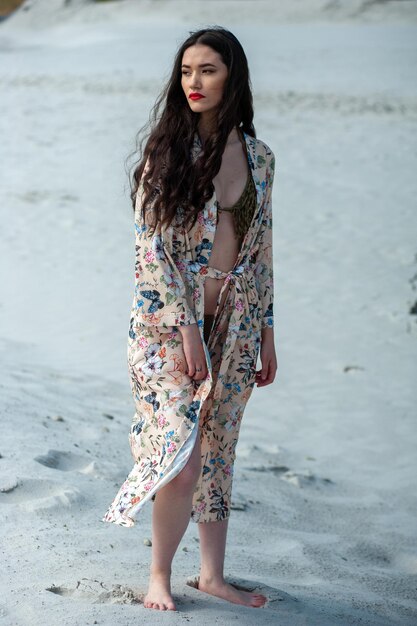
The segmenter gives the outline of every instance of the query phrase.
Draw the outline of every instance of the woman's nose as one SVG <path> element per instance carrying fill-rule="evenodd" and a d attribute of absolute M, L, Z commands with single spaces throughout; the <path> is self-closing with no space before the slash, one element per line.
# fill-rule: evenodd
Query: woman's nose
<path fill-rule="evenodd" d="M 200 78 L 197 74 L 193 74 L 191 82 L 191 87 L 192 89 L 196 89 L 201 88 L 201 80 Z"/>

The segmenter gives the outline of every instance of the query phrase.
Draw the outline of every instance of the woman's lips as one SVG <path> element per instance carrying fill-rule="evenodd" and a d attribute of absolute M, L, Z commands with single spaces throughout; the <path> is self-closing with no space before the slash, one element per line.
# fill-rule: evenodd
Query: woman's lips
<path fill-rule="evenodd" d="M 201 94 L 197 93 L 193 93 L 189 95 L 189 98 L 193 100 L 198 100 L 203 98 L 206 97 Z"/>

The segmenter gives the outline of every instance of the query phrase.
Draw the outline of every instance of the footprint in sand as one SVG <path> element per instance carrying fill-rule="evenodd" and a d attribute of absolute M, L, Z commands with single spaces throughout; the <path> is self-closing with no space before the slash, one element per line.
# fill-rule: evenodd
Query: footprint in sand
<path fill-rule="evenodd" d="M 389 567 L 392 563 L 394 555 L 390 553 L 384 545 L 365 540 L 362 540 L 355 543 L 351 548 L 346 551 L 346 555 L 353 559 L 362 561 L 381 567 Z"/>
<path fill-rule="evenodd" d="M 303 487 L 311 485 L 316 485 L 331 484 L 333 483 L 332 479 L 317 477 L 310 469 L 294 471 L 296 470 L 290 470 L 286 465 L 273 464 L 268 465 L 252 466 L 245 468 L 251 471 L 266 472 L 270 472 L 291 484 L 298 487 Z"/>
<path fill-rule="evenodd" d="M 135 592 L 129 587 L 121 585 L 114 585 L 110 587 L 98 580 L 94 579 L 82 578 L 73 586 L 60 586 L 52 585 L 46 588 L 46 590 L 61 596 L 69 597 L 95 604 L 107 603 L 114 604 L 134 604 L 143 603 L 143 595 Z"/>
<path fill-rule="evenodd" d="M 34 512 L 54 508 L 52 509 L 68 508 L 83 501 L 83 497 L 80 491 L 76 488 L 63 485 L 48 480 L 26 479 L 13 490 L 5 492 L 0 492 L 0 504 L 11 504 L 18 505 L 28 512 Z"/>
<path fill-rule="evenodd" d="M 92 460 L 82 456 L 69 452 L 50 449 L 46 455 L 42 455 L 35 457 L 35 461 L 47 467 L 62 471 L 77 471 L 86 474 L 92 474 L 95 469 L 95 462 Z"/>
<path fill-rule="evenodd" d="M 251 471 L 266 472 L 270 472 L 274 474 L 275 475 L 279 475 L 290 470 L 287 466 L 279 464 L 271 464 L 269 465 L 265 465 L 253 466 L 246 468 Z"/>
<path fill-rule="evenodd" d="M 283 473 L 281 479 L 285 480 L 291 484 L 298 487 L 303 487 L 313 485 L 317 486 L 324 485 L 333 484 L 332 480 L 328 478 L 321 478 L 314 474 L 311 470 L 307 469 L 308 470 L 293 471 L 289 470 Z"/>

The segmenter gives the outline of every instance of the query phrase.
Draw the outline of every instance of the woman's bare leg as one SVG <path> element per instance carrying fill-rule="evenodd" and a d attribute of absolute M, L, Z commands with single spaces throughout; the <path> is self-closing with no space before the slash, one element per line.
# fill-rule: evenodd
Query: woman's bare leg
<path fill-rule="evenodd" d="M 257 594 L 247 591 L 239 590 L 224 580 L 224 567 L 226 540 L 228 525 L 228 517 L 226 520 L 199 523 L 200 546 L 201 566 L 198 586 L 199 590 L 203 591 L 234 603 L 255 607 L 259 607 L 266 603 L 267 598 L 261 594 Z"/>
<path fill-rule="evenodd" d="M 144 600 L 144 607 L 164 610 L 176 610 L 175 604 L 172 597 L 170 583 L 172 560 L 190 520 L 192 505 L 193 492 L 200 472 L 200 436 L 197 432 L 197 440 L 189 460 L 181 472 L 166 485 L 158 491 L 153 505 L 152 522 L 152 559 L 148 592 Z"/>

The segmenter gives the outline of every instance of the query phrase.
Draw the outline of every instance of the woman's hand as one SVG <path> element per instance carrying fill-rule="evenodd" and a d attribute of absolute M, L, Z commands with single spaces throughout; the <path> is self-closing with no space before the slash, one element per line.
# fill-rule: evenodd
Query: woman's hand
<path fill-rule="evenodd" d="M 260 355 L 262 367 L 259 371 L 256 372 L 256 376 L 257 388 L 271 384 L 274 380 L 277 369 L 277 360 L 275 350 L 273 328 L 264 328 L 262 332 Z"/>
<path fill-rule="evenodd" d="M 195 380 L 200 380 L 205 379 L 208 373 L 205 354 L 203 345 L 198 327 L 195 323 L 178 327 L 181 333 L 183 341 L 183 349 L 187 364 L 187 374 Z M 202 371 L 196 371 L 200 369 Z"/>

